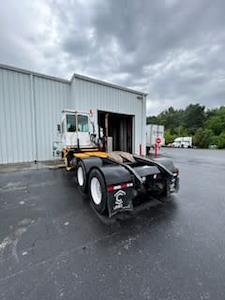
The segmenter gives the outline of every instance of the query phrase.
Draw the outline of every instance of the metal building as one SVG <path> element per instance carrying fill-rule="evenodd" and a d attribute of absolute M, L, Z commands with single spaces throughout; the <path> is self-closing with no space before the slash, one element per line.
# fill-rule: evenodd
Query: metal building
<path fill-rule="evenodd" d="M 53 159 L 53 142 L 58 140 L 57 131 L 57 124 L 60 123 L 62 109 L 74 109 L 84 111 L 93 111 L 96 128 L 103 127 L 103 119 L 107 113 L 109 117 L 109 131 L 113 140 L 113 150 L 121 150 L 144 154 L 146 134 L 145 132 L 146 114 L 146 100 L 147 94 L 113 84 L 76 74 L 72 76 L 71 80 L 66 80 L 33 72 L 4 65 L 0 65 L 0 164 L 31 161 L 40 161 Z"/>

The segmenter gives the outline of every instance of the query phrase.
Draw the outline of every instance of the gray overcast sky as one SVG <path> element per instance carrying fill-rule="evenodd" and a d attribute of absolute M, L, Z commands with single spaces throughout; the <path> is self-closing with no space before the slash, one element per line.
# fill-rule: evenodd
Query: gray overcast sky
<path fill-rule="evenodd" d="M 0 63 L 7 64 L 69 79 L 73 72 L 80 73 L 140 90 L 150 93 L 146 111 L 151 115 L 158 113 L 172 105 L 178 108 L 183 108 L 188 104 L 197 102 L 210 107 L 225 105 L 225 0 L 191 0 L 187 1 L 179 0 L 84 0 L 68 1 L 40 0 L 36 1 L 24 0 L 9 0 L 0 2 Z"/>

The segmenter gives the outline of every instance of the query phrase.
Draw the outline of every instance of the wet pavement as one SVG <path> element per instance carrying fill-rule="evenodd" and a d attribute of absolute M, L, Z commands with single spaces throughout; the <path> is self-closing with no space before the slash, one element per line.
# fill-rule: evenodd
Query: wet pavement
<path fill-rule="evenodd" d="M 180 170 L 180 191 L 171 202 L 164 204 L 153 202 L 132 215 L 127 214 L 108 221 L 98 218 L 86 200 L 81 197 L 75 186 L 73 174 L 67 173 L 62 169 L 51 169 L 46 168 L 21 170 L 0 173 L 0 299 L 142 299 L 225 299 L 225 151 L 218 151 L 183 149 L 161 149 L 162 153 L 172 158 Z"/>

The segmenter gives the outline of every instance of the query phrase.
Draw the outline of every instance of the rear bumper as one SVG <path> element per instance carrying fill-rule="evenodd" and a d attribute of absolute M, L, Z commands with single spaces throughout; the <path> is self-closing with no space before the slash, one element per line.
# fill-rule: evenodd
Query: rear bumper
<path fill-rule="evenodd" d="M 129 211 L 133 211 L 134 207 L 134 199 L 136 204 L 136 198 L 143 196 L 147 196 L 148 200 L 149 198 L 150 200 L 152 195 L 154 198 L 154 195 L 143 187 L 135 188 L 134 184 L 133 187 L 131 187 L 123 189 L 119 189 L 112 192 L 108 192 L 108 198 L 107 196 L 108 206 L 107 204 L 108 208 L 109 217 L 111 217 L 116 214 L 120 212 Z M 178 192 L 179 188 L 179 177 L 175 176 L 171 179 L 168 179 L 167 185 L 165 193 L 166 197 L 170 197 L 170 194 Z"/>

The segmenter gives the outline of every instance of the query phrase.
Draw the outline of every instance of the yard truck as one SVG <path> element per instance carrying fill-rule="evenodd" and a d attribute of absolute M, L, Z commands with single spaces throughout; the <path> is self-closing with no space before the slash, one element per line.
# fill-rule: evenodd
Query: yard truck
<path fill-rule="evenodd" d="M 107 145 L 103 141 L 107 141 L 107 137 L 98 137 L 96 131 L 91 112 L 81 112 L 73 110 L 64 110 L 62 115 L 61 124 L 57 124 L 61 139 L 61 149 L 62 157 L 65 162 L 65 166 L 68 171 L 74 170 L 77 187 L 83 195 L 88 195 L 91 203 L 95 210 L 100 214 L 104 214 L 110 217 L 119 212 L 128 211 L 132 211 L 141 198 L 148 199 L 157 198 L 162 201 L 167 201 L 170 197 L 171 193 L 177 192 L 179 187 L 179 172 L 171 160 L 165 158 L 161 158 L 154 160 L 138 155 L 120 151 L 107 152 Z"/>

